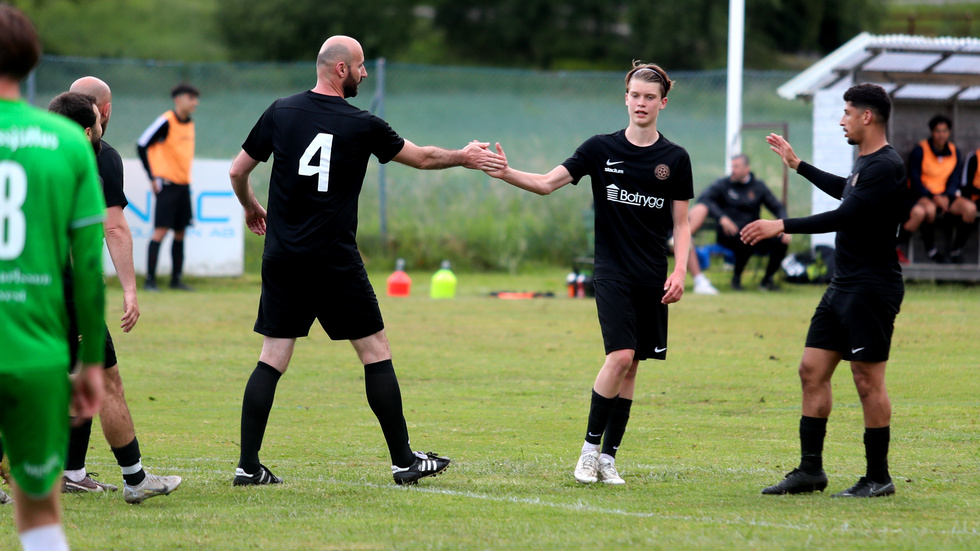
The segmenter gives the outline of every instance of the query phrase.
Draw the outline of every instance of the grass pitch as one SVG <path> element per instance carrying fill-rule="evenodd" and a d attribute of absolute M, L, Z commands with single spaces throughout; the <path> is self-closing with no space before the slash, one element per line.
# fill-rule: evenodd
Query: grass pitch
<path fill-rule="evenodd" d="M 672 309 L 668 361 L 642 363 L 633 414 L 617 463 L 626 486 L 576 485 L 571 474 L 584 434 L 589 390 L 604 354 L 592 301 L 562 298 L 563 270 L 550 270 L 520 277 L 460 274 L 460 297 L 438 302 L 427 298 L 427 274 L 414 274 L 413 296 L 403 300 L 380 296 L 415 450 L 442 452 L 455 460 L 444 475 L 407 489 L 392 484 L 383 437 L 364 399 L 362 371 L 349 344 L 330 342 L 317 327 L 298 345 L 289 370 L 280 383 L 261 458 L 286 483 L 280 487 L 232 488 L 238 449 L 241 394 L 259 353 L 261 338 L 251 331 L 259 292 L 257 278 L 200 282 L 196 294 L 141 294 L 142 319 L 131 335 L 112 330 L 146 468 L 151 472 L 184 476 L 179 492 L 130 507 L 119 494 L 63 496 L 68 537 L 74 549 L 220 549 L 597 548 L 610 545 L 649 549 L 975 549 L 980 547 L 980 473 L 976 325 L 980 288 L 952 286 L 910 286 L 897 324 L 888 377 L 893 406 L 891 469 L 899 493 L 894 497 L 864 501 L 834 500 L 828 495 L 850 486 L 864 471 L 861 410 L 845 363 L 834 381 L 836 402 L 828 431 L 824 462 L 831 480 L 827 493 L 777 498 L 758 494 L 796 464 L 798 456 L 799 387 L 796 371 L 808 322 L 823 288 L 785 286 L 781 293 L 726 292 L 716 298 L 689 294 Z M 87 465 L 105 480 L 122 484 L 118 468 L 96 426 Z M 491 290 L 555 291 L 559 298 L 513 301 L 487 298 Z M 18 549 L 10 506 L 0 508 L 0 549 Z M 109 313 L 115 317 L 122 297 L 115 286 L 109 292 Z M 382 294 L 385 273 L 371 276 Z"/>

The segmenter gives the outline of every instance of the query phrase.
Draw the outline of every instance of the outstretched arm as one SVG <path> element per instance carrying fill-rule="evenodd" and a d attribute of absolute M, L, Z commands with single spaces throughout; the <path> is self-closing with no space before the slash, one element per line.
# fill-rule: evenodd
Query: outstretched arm
<path fill-rule="evenodd" d="M 263 236 L 266 232 L 266 210 L 257 200 L 250 182 L 249 176 L 259 162 L 242 150 L 233 162 L 229 174 L 234 192 L 243 208 L 247 227 L 255 234 Z"/>
<path fill-rule="evenodd" d="M 499 142 L 496 145 L 497 152 L 503 161 L 502 167 L 496 170 L 486 170 L 487 174 L 492 177 L 500 179 L 518 188 L 540 195 L 547 195 L 567 184 L 572 182 L 573 178 L 566 168 L 562 165 L 557 166 L 547 174 L 531 173 L 519 171 L 512 168 L 507 164 L 506 156 Z"/>
<path fill-rule="evenodd" d="M 482 170 L 496 170 L 505 166 L 505 159 L 489 150 L 489 142 L 472 142 L 462 149 L 456 150 L 448 150 L 432 146 L 418 146 L 406 139 L 401 150 L 392 160 L 419 169 L 427 170 L 448 168 L 461 166 L 466 168 Z"/>
<path fill-rule="evenodd" d="M 766 138 L 771 150 L 778 154 L 786 165 L 797 172 L 827 194 L 837 199 L 841 198 L 846 180 L 838 176 L 822 171 L 811 165 L 802 162 L 793 150 L 792 146 L 781 135 L 771 134 Z"/>

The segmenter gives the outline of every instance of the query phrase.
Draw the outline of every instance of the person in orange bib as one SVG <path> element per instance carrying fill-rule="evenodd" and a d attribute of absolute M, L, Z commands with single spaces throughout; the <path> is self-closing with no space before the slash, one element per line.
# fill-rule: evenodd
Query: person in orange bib
<path fill-rule="evenodd" d="M 951 208 L 959 180 L 959 154 L 956 147 L 950 140 L 952 121 L 944 115 L 938 114 L 929 120 L 930 137 L 921 141 L 911 150 L 907 166 L 911 199 L 914 203 L 910 209 L 908 220 L 903 224 L 901 241 L 907 242 L 909 238 L 916 230 L 920 230 L 928 257 L 933 261 L 939 263 L 946 263 L 946 258 L 935 245 L 934 234 L 934 224 L 938 218 L 949 212 L 962 218 L 962 214 L 953 213 Z"/>
<path fill-rule="evenodd" d="M 980 205 L 980 170 L 978 170 L 978 159 L 980 159 L 980 148 L 966 154 L 961 165 L 959 185 L 949 211 L 960 219 L 950 253 L 950 262 L 959 264 L 962 260 L 962 250 L 976 226 L 977 212 Z"/>
<path fill-rule="evenodd" d="M 171 252 L 173 269 L 170 288 L 187 291 L 192 290 L 181 280 L 184 261 L 184 239 L 186 227 L 192 224 L 191 198 L 190 193 L 191 169 L 194 154 L 195 138 L 194 123 L 189 116 L 197 110 L 200 92 L 189 84 L 182 83 L 173 88 L 171 92 L 175 107 L 158 117 L 143 133 L 138 140 L 137 151 L 149 178 L 156 197 L 156 207 L 154 217 L 154 230 L 148 249 L 147 277 L 144 288 L 148 291 L 157 291 L 156 270 L 161 242 L 168 232 L 173 229 L 174 235 Z"/>

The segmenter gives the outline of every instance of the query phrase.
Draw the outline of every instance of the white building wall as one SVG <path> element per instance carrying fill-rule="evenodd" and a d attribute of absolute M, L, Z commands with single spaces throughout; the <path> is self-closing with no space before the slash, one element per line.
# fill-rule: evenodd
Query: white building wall
<path fill-rule="evenodd" d="M 849 176 L 854 160 L 855 148 L 847 143 L 842 128 L 839 124 L 845 104 L 842 95 L 851 85 L 851 79 L 847 78 L 832 87 L 817 91 L 813 97 L 813 165 L 822 170 L 844 177 Z M 812 192 L 812 214 L 833 210 L 839 206 L 839 200 L 833 198 L 814 186 Z M 835 233 L 812 235 L 811 246 L 824 245 L 834 246 Z"/>

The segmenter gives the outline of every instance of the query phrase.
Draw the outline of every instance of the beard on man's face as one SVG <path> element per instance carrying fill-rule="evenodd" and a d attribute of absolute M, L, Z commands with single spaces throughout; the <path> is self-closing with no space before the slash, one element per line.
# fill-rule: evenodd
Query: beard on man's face
<path fill-rule="evenodd" d="M 344 80 L 342 86 L 345 98 L 351 98 L 356 96 L 358 92 L 358 88 L 359 82 L 355 79 L 353 71 L 351 71 Z"/>

